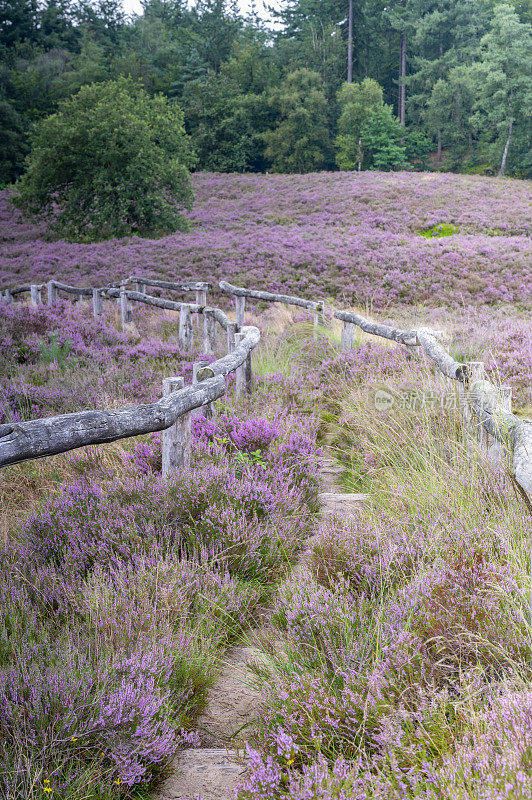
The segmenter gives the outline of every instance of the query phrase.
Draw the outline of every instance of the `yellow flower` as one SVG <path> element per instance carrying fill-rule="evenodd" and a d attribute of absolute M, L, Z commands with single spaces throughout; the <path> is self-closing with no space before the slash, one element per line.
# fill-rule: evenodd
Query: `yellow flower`
<path fill-rule="evenodd" d="M 45 786 L 43 790 L 47 793 L 51 793 L 53 791 L 51 787 Z"/>
<path fill-rule="evenodd" d="M 119 778 L 114 782 L 118 785 L 120 785 L 121 781 L 121 779 Z"/>
<path fill-rule="evenodd" d="M 50 780 L 49 779 L 45 779 L 44 778 L 43 783 L 48 784 L 46 783 L 50 783 Z"/>
<path fill-rule="evenodd" d="M 290 765 L 295 762 L 293 758 L 289 758 L 287 761 L 287 764 Z"/>
<path fill-rule="evenodd" d="M 71 737 L 71 741 L 73 741 L 73 742 L 77 741 L 77 738 L 73 736 Z"/>

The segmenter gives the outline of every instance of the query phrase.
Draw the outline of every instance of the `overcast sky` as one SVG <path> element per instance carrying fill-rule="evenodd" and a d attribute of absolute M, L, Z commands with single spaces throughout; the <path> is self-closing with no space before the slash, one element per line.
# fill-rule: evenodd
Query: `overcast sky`
<path fill-rule="evenodd" d="M 141 13 L 142 8 L 140 0 L 122 0 L 123 6 L 127 14 L 136 13 Z M 257 0 L 256 4 L 257 10 L 264 19 L 268 19 L 268 15 L 265 10 L 263 0 Z M 239 0 L 240 9 L 244 12 L 248 11 L 250 4 L 249 0 Z M 274 2 L 269 3 L 278 6 L 281 4 L 281 0 L 274 0 Z"/>

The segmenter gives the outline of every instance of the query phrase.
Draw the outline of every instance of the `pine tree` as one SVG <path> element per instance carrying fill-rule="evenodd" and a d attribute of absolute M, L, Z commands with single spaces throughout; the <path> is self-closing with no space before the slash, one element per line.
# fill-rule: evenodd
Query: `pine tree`
<path fill-rule="evenodd" d="M 505 175 L 510 146 L 516 125 L 525 125 L 531 121 L 526 118 L 532 103 L 532 62 L 530 56 L 532 52 L 532 26 L 527 23 L 521 23 L 511 5 L 503 4 L 495 8 L 490 31 L 481 39 L 482 59 L 479 72 L 478 95 L 476 121 L 483 134 L 493 130 L 495 151 L 502 150 L 499 171 L 499 175 Z"/>

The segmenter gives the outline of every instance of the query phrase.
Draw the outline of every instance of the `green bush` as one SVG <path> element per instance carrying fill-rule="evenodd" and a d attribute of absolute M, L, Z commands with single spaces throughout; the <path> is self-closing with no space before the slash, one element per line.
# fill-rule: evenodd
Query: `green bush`
<path fill-rule="evenodd" d="M 460 232 L 459 231 L 458 227 L 452 223 L 440 223 L 420 233 L 425 238 L 440 238 L 450 236 Z"/>
<path fill-rule="evenodd" d="M 37 123 L 31 137 L 31 151 L 27 161 L 27 170 L 19 182 L 15 204 L 28 214 L 46 218 L 55 232 L 69 238 L 95 239 L 134 233 L 143 234 L 170 231 L 183 226 L 180 208 L 190 208 L 193 196 L 187 167 L 191 164 L 191 153 L 184 127 L 181 109 L 161 95 L 150 97 L 137 83 L 123 79 L 83 87 L 77 94 L 60 105 L 58 112 Z"/>
<path fill-rule="evenodd" d="M 387 171 L 406 166 L 406 154 L 404 142 L 405 136 L 405 131 L 397 118 L 393 116 L 391 106 L 385 106 L 375 111 L 365 123 L 362 128 L 361 135 L 364 151 L 370 154 L 370 169 Z"/>
<path fill-rule="evenodd" d="M 344 83 L 337 94 L 337 100 L 342 110 L 338 123 L 338 135 L 335 140 L 336 150 L 336 162 L 340 170 L 349 170 L 361 169 L 364 158 L 361 135 L 362 128 L 375 112 L 383 108 L 383 89 L 375 80 L 366 77 L 360 84 L 354 83 Z"/>

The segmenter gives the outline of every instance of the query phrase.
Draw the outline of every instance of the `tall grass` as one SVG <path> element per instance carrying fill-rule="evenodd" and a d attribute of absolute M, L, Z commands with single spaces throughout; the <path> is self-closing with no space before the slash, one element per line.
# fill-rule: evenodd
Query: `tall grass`
<path fill-rule="evenodd" d="M 360 343 L 353 354 L 323 362 L 321 374 L 328 383 L 327 399 L 321 404 L 322 435 L 345 468 L 343 482 L 347 491 L 368 491 L 369 503 L 354 519 L 339 518 L 324 524 L 313 549 L 310 572 L 284 591 L 263 646 L 271 661 L 260 677 L 264 693 L 251 776 L 241 787 L 241 798 L 392 797 L 530 798 L 532 763 L 525 757 L 530 747 L 531 635 L 528 608 L 530 581 L 530 515 L 503 465 L 494 470 L 464 427 L 451 389 L 424 367 L 394 349 L 388 356 L 382 347 Z M 365 376 L 375 376 L 374 386 L 384 386 L 396 400 L 386 412 L 376 410 L 372 386 Z M 428 402 L 403 394 L 416 385 Z"/>

